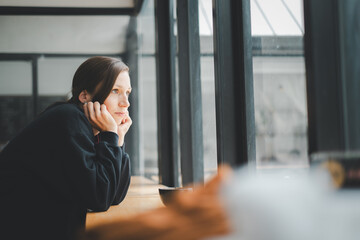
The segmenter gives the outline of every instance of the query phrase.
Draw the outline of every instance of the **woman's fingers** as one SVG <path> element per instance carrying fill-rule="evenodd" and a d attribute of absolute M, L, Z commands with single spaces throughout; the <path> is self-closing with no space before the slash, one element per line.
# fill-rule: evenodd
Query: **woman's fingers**
<path fill-rule="evenodd" d="M 122 146 L 124 141 L 124 138 L 130 127 L 132 123 L 132 121 L 130 117 L 127 112 L 127 116 L 125 116 L 123 120 L 122 120 L 120 125 L 118 125 L 117 133 L 119 137 L 119 146 Z"/>
<path fill-rule="evenodd" d="M 84 112 L 92 126 L 96 129 L 100 131 L 112 131 L 116 133 L 117 131 L 117 126 L 115 121 L 111 115 L 107 110 L 105 105 L 98 102 L 90 102 L 84 105 Z"/>
<path fill-rule="evenodd" d="M 87 104 L 87 108 L 89 116 L 90 121 L 93 122 L 94 122 L 95 116 L 94 108 L 93 106 L 93 102 L 88 102 Z"/>
<path fill-rule="evenodd" d="M 106 105 L 104 104 L 103 104 L 100 106 L 100 110 L 102 115 L 105 115 L 110 112 L 107 111 Z"/>
<path fill-rule="evenodd" d="M 101 114 L 100 107 L 100 103 L 96 101 L 93 105 L 94 105 L 93 108 L 94 106 L 95 119 L 99 121 L 101 121 L 102 116 Z"/>
<path fill-rule="evenodd" d="M 122 124 L 128 123 L 127 124 L 127 125 L 131 125 L 132 121 L 129 115 L 129 111 L 127 109 L 126 114 L 122 122 Z"/>
<path fill-rule="evenodd" d="M 90 120 L 89 115 L 87 103 L 86 101 L 83 106 L 85 116 L 86 116 L 88 120 Z"/>
<path fill-rule="evenodd" d="M 127 116 L 125 123 L 126 124 L 130 127 L 132 124 L 132 118 L 131 120 L 130 116 Z"/>
<path fill-rule="evenodd" d="M 126 133 L 128 129 L 129 129 L 132 124 L 132 120 L 128 114 L 122 121 L 122 122 L 119 126 L 120 129 L 125 130 L 124 134 L 125 133 Z"/>

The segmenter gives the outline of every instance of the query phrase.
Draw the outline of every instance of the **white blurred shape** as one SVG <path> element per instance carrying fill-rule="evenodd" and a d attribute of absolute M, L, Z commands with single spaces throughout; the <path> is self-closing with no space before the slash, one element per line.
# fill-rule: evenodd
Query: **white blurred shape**
<path fill-rule="evenodd" d="M 222 196 L 233 226 L 234 232 L 229 236 L 215 239 L 236 240 L 318 240 L 322 239 L 331 240 L 337 240 L 341 239 L 352 240 L 359 239 L 360 231 L 358 225 L 360 221 L 360 190 L 337 190 L 330 188 L 330 179 L 326 173 L 312 170 L 303 174 L 294 176 L 283 172 L 277 172 L 262 174 L 250 174 L 247 169 L 240 169 L 234 175 L 224 186 Z"/>

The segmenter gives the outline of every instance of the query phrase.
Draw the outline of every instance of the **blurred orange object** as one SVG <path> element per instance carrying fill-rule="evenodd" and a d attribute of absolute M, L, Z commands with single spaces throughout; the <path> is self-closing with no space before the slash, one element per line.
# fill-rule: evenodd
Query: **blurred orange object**
<path fill-rule="evenodd" d="M 181 240 L 185 239 L 190 240 L 194 240 L 223 235 L 230 233 L 230 222 L 226 215 L 225 209 L 220 200 L 219 195 L 220 186 L 226 177 L 231 171 L 229 167 L 225 166 L 220 168 L 218 174 L 209 181 L 203 186 L 194 187 L 194 191 L 181 192 L 181 194 L 175 194 L 172 202 L 166 207 L 159 208 L 140 214 L 126 218 L 122 218 L 109 223 L 102 224 L 92 228 L 81 234 L 80 240 L 109 240 L 124 239 L 131 240 L 135 239 L 160 240 Z"/>

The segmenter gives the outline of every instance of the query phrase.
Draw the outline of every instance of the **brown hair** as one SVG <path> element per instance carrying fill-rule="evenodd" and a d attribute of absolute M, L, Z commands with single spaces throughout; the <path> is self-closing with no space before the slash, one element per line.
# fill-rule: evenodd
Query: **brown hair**
<path fill-rule="evenodd" d="M 81 103 L 78 98 L 78 97 L 83 90 L 86 90 L 88 93 L 93 95 L 92 101 L 97 101 L 102 104 L 110 93 L 115 83 L 117 77 L 121 72 L 125 71 L 129 71 L 128 66 L 121 60 L 116 58 L 100 56 L 96 56 L 88 59 L 83 63 L 79 66 L 74 75 L 72 85 L 72 98 L 68 102 L 77 104 Z"/>

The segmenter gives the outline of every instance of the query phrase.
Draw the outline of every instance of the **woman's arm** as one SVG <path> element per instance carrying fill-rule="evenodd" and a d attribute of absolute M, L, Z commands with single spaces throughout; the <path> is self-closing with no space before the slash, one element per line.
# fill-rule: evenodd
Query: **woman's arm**
<path fill-rule="evenodd" d="M 117 134 L 110 132 L 101 132 L 99 135 L 99 143 L 95 144 L 89 136 L 83 135 L 71 136 L 66 146 L 67 150 L 66 161 L 67 178 L 71 187 L 73 192 L 83 207 L 96 211 L 105 211 L 111 206 L 118 195 L 126 195 L 128 188 L 128 184 L 130 177 L 129 158 L 124 158 L 125 154 L 121 148 L 117 146 L 118 138 Z"/>
<path fill-rule="evenodd" d="M 98 102 L 90 102 L 83 105 L 84 113 L 87 118 L 95 131 L 103 132 L 108 131 L 114 132 L 118 134 L 118 146 L 120 146 L 123 153 L 122 154 L 120 173 L 119 182 L 119 190 L 116 195 L 113 201 L 112 205 L 119 204 L 123 200 L 127 192 L 130 182 L 130 162 L 128 154 L 125 151 L 124 142 L 124 138 L 130 127 L 132 123 L 132 121 L 128 113 L 119 126 L 115 121 L 111 115 L 107 110 L 106 105 L 102 104 Z"/>
<path fill-rule="evenodd" d="M 98 143 L 94 142 L 94 136 L 92 131 L 92 127 L 87 118 L 82 112 L 78 111 L 76 113 L 70 112 L 66 118 L 64 145 L 59 156 L 65 170 L 65 180 L 67 181 L 73 195 L 82 207 L 97 211 L 103 211 L 108 209 L 115 201 L 118 202 L 126 195 L 130 178 L 130 162 L 129 158 L 122 148 L 118 147 L 118 135 L 112 131 L 102 131 L 97 135 Z"/>
<path fill-rule="evenodd" d="M 130 165 L 130 160 L 129 156 L 125 151 L 125 147 L 124 145 L 120 148 L 123 150 L 123 154 L 120 177 L 119 190 L 116 195 L 112 204 L 113 205 L 117 205 L 123 201 L 127 193 L 128 188 L 129 188 L 131 176 Z"/>

